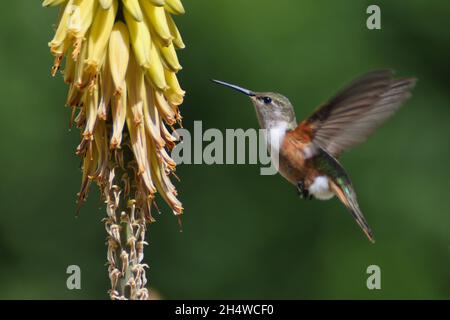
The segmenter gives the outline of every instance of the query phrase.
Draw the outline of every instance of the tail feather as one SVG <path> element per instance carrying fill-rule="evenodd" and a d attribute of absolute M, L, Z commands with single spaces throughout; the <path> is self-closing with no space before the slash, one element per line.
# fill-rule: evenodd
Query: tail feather
<path fill-rule="evenodd" d="M 331 183 L 331 188 L 340 200 L 347 208 L 365 234 L 372 243 L 376 243 L 375 242 L 372 231 L 360 209 L 357 201 L 356 194 L 351 186 L 352 185 L 343 187 L 340 186 L 335 182 Z"/>

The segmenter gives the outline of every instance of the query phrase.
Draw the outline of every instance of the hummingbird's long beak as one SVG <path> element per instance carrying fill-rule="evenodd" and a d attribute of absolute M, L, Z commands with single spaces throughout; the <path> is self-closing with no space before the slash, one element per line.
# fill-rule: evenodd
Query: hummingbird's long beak
<path fill-rule="evenodd" d="M 255 96 L 255 93 L 247 89 L 240 87 L 236 85 L 231 84 L 218 80 L 216 80 L 212 79 L 211 81 L 220 85 L 222 85 L 228 87 L 244 94 L 248 96 Z"/>

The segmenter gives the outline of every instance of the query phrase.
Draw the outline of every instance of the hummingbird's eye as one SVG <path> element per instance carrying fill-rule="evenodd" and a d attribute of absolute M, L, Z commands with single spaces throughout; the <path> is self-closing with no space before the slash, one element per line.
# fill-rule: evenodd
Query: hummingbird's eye
<path fill-rule="evenodd" d="M 272 101 L 273 100 L 269 97 L 262 97 L 263 102 L 266 104 L 270 104 Z"/>

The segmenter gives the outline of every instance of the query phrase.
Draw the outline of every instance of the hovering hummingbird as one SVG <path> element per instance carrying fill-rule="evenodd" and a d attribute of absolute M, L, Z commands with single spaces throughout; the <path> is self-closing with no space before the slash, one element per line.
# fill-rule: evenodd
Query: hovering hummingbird
<path fill-rule="evenodd" d="M 371 242 L 375 241 L 371 230 L 359 207 L 355 191 L 350 178 L 342 166 L 337 160 L 342 153 L 365 141 L 370 134 L 398 110 L 404 101 L 411 96 L 410 92 L 416 83 L 416 78 L 405 78 L 395 79 L 392 70 L 380 70 L 369 73 L 358 78 L 351 83 L 330 100 L 321 106 L 308 118 L 298 124 L 293 107 L 289 100 L 279 93 L 265 92 L 254 92 L 244 88 L 218 80 L 211 80 L 216 83 L 236 90 L 250 97 L 255 108 L 260 127 L 266 129 L 269 152 L 275 150 L 278 154 L 278 171 L 283 177 L 296 186 L 300 197 L 307 199 L 314 197 L 321 200 L 328 200 L 336 195 L 349 211 Z"/>

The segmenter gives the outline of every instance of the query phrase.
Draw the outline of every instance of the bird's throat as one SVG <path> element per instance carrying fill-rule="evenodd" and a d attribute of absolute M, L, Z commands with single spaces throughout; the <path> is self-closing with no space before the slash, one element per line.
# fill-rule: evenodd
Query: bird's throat
<path fill-rule="evenodd" d="M 268 149 L 271 154 L 275 151 L 275 152 L 279 153 L 281 147 L 285 137 L 287 130 L 289 130 L 289 124 L 285 122 L 279 122 L 277 123 L 272 123 L 268 125 L 265 129 L 266 129 L 266 140 Z"/>

